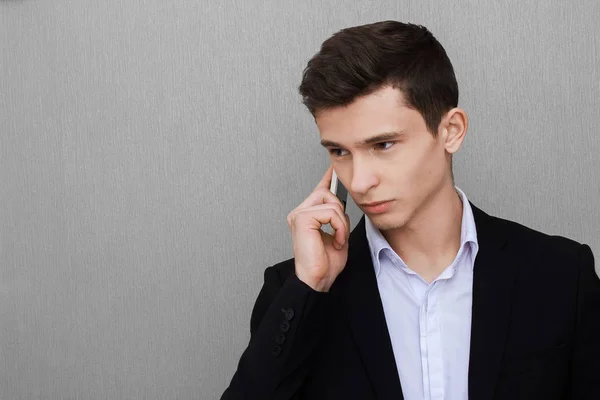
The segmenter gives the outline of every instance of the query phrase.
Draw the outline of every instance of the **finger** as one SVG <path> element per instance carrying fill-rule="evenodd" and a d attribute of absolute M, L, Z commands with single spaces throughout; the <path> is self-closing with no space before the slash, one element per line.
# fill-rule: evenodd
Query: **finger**
<path fill-rule="evenodd" d="M 336 217 L 331 219 L 330 223 L 332 227 L 335 231 L 334 237 L 338 245 L 337 248 L 339 251 L 346 243 L 348 238 L 346 238 L 348 230 L 345 217 L 339 217 L 339 214 L 337 214 Z"/>
<path fill-rule="evenodd" d="M 328 189 L 330 188 L 333 174 L 333 167 L 334 166 L 330 165 L 318 185 L 316 186 L 315 191 L 320 188 L 324 188 Z"/>
<path fill-rule="evenodd" d="M 345 217 L 347 229 L 346 234 L 346 242 L 348 242 L 351 230 L 351 224 L 349 215 L 345 213 L 344 215 Z"/>
<path fill-rule="evenodd" d="M 307 208 L 318 205 L 328 203 L 334 203 L 338 204 L 343 207 L 342 203 L 337 196 L 333 194 L 329 188 L 319 188 L 311 193 L 297 208 Z"/>
<path fill-rule="evenodd" d="M 287 215 L 287 222 L 289 227 L 291 228 L 295 216 L 298 212 L 325 204 L 336 205 L 336 207 L 339 207 L 341 215 L 345 212 L 344 206 L 337 196 L 332 193 L 329 189 L 320 188 L 316 191 L 311 193 L 305 200 Z"/>
<path fill-rule="evenodd" d="M 304 209 L 299 212 L 305 212 L 309 213 L 315 210 L 322 210 L 333 209 L 337 214 L 340 219 L 344 222 L 346 222 L 346 220 L 344 212 L 343 207 L 341 204 L 337 203 L 325 203 L 327 204 L 322 204 L 318 205 L 305 209 Z M 341 243 L 343 242 L 343 238 L 340 242 Z"/>
<path fill-rule="evenodd" d="M 346 228 L 345 227 L 345 219 L 340 218 L 339 214 L 332 209 L 323 209 L 319 210 L 316 210 L 306 216 L 311 219 L 314 227 L 319 226 L 319 228 L 323 225 L 330 224 L 334 231 L 333 236 L 333 246 L 339 250 L 345 245 Z"/>
<path fill-rule="evenodd" d="M 344 245 L 347 239 L 349 227 L 347 222 L 348 220 L 342 210 L 334 205 L 324 204 L 301 210 L 293 217 L 295 228 L 302 226 L 306 223 L 311 223 L 314 229 L 320 229 L 324 225 L 329 223 L 335 231 L 334 236 L 339 248 Z"/>

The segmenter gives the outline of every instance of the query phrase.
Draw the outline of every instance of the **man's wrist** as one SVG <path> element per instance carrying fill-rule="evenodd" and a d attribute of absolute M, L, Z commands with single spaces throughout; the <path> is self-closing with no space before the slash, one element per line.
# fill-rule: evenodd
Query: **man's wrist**
<path fill-rule="evenodd" d="M 332 284 L 326 279 L 321 279 L 319 280 L 307 278 L 302 276 L 302 274 L 296 274 L 299 280 L 308 286 L 315 291 L 324 293 L 328 292 Z"/>

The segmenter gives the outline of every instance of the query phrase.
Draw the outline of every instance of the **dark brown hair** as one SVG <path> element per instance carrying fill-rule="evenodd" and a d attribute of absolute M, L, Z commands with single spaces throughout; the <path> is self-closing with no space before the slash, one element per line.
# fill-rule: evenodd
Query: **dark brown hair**
<path fill-rule="evenodd" d="M 334 107 L 349 105 L 357 98 L 371 93 L 385 86 L 391 86 L 402 91 L 405 101 L 405 106 L 415 109 L 422 115 L 430 132 L 436 136 L 438 126 L 444 113 L 458 105 L 458 88 L 453 67 L 444 49 L 428 29 L 422 26 L 394 21 L 383 21 L 375 23 L 347 28 L 336 33 L 322 44 L 320 51 L 309 61 L 305 69 L 299 90 L 305 104 L 314 117 L 321 111 Z"/>

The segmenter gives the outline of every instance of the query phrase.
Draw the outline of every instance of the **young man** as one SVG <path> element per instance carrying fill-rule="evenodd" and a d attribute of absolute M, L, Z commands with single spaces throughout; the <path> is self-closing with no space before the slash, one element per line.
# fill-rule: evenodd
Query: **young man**
<path fill-rule="evenodd" d="M 491 216 L 474 206 L 453 182 L 452 157 L 464 140 L 468 124 L 466 113 L 458 107 L 458 88 L 451 63 L 439 42 L 423 26 L 387 21 L 342 30 L 323 43 L 320 52 L 309 61 L 299 91 L 316 121 L 323 144 L 331 153 L 331 166 L 310 196 L 287 216 L 293 240 L 294 258 L 266 269 L 263 286 L 252 312 L 250 342 L 222 399 L 383 399 L 430 400 L 600 399 L 600 280 L 595 272 L 591 248 L 563 237 L 546 235 L 513 222 Z M 350 222 L 340 202 L 329 190 L 333 167 L 364 215 L 350 235 Z M 335 230 L 333 237 L 319 229 L 328 222 Z"/>

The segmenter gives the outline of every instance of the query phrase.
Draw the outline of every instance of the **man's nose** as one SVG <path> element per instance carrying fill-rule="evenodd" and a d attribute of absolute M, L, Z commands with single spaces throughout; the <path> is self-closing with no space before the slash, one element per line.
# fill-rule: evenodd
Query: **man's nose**
<path fill-rule="evenodd" d="M 360 194 L 364 194 L 369 191 L 369 189 L 377 184 L 377 178 L 375 172 L 369 167 L 363 163 L 356 163 L 353 167 L 353 173 L 351 182 L 350 186 L 350 190 L 354 193 Z"/>

